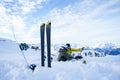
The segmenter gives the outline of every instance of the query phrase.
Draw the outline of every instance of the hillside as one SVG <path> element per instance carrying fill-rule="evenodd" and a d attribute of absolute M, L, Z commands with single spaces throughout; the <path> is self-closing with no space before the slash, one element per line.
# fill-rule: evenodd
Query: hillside
<path fill-rule="evenodd" d="M 40 60 L 41 62 L 40 52 L 40 48 L 39 50 L 35 50 L 30 48 L 26 51 L 24 51 L 24 53 L 30 65 L 31 64 L 36 64 L 37 66 L 34 72 L 27 68 L 27 65 L 22 55 L 21 54 L 17 43 L 11 40 L 4 39 L 0 39 L 0 56 L 2 56 L 0 59 L 0 80 L 119 80 L 120 78 L 120 55 L 114 55 L 113 57 L 114 52 L 115 52 L 116 54 L 116 50 L 119 54 L 119 49 L 117 50 L 115 46 L 111 48 L 108 48 L 109 47 L 111 47 L 111 45 L 106 45 L 107 49 L 99 47 L 91 48 L 86 48 L 82 53 L 82 55 L 85 57 L 81 60 L 74 60 L 63 62 L 59 62 L 56 60 L 58 53 L 58 51 L 57 51 L 60 45 L 52 45 L 52 56 L 53 58 L 52 63 L 52 67 L 50 68 L 47 67 L 47 60 L 45 60 L 45 67 L 41 67 Z M 99 55 L 105 50 L 109 50 L 112 49 L 112 52 L 111 50 L 112 55 L 96 56 L 94 54 L 95 52 L 99 53 Z M 92 55 L 85 56 L 84 53 L 92 53 Z M 82 61 L 85 60 L 88 62 L 85 64 L 83 64 Z M 31 44 L 30 46 L 32 46 Z M 36 46 L 35 44 L 34 46 Z"/>

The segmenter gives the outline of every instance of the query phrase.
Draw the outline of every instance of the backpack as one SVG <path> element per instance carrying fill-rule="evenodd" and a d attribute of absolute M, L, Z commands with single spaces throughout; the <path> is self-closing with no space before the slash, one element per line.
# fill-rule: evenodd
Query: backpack
<path fill-rule="evenodd" d="M 63 46 L 59 49 L 60 54 L 61 53 L 63 53 L 67 52 L 67 48 Z"/>
<path fill-rule="evenodd" d="M 21 43 L 20 45 L 19 43 L 19 46 L 22 51 L 25 50 L 26 51 L 29 47 L 29 45 L 25 43 Z"/>

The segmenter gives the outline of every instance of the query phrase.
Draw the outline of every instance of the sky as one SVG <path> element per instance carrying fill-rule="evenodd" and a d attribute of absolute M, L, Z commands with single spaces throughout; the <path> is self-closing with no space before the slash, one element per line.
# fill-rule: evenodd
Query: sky
<path fill-rule="evenodd" d="M 14 31 L 16 38 L 19 43 L 23 42 L 30 43 L 40 43 L 40 26 L 43 22 L 46 23 L 47 21 L 51 21 L 51 40 L 53 44 L 56 43 L 92 43 L 105 42 L 120 43 L 120 36 L 119 38 L 120 30 L 120 0 L 0 0 L 0 38 L 5 38 L 15 40 L 12 31 Z"/>

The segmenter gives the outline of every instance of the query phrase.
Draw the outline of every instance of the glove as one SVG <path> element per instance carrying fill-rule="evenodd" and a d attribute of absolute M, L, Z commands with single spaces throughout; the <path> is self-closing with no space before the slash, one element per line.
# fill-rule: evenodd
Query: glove
<path fill-rule="evenodd" d="M 84 48 L 85 47 L 80 48 L 80 52 L 81 52 L 85 49 Z"/>
<path fill-rule="evenodd" d="M 81 50 L 84 50 L 84 47 L 82 47 Z"/>

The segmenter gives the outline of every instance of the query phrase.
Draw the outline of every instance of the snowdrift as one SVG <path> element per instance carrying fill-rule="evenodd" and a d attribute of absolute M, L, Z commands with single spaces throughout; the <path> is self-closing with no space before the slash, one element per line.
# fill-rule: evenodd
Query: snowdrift
<path fill-rule="evenodd" d="M 17 43 L 14 41 L 7 39 L 0 38 L 0 53 L 10 53 L 11 54 L 12 53 L 19 52 L 20 49 L 19 48 L 18 43 Z"/>
<path fill-rule="evenodd" d="M 57 62 L 56 60 L 58 53 L 59 46 L 58 44 L 52 45 L 52 58 L 53 56 L 52 64 L 52 68 L 48 68 L 47 66 L 43 67 L 41 67 L 40 62 L 40 47 L 39 50 L 35 50 L 30 48 L 26 51 L 24 51 L 26 57 L 30 64 L 33 63 L 37 65 L 37 66 L 34 72 L 33 72 L 29 69 L 28 68 L 24 59 L 20 52 L 18 45 L 19 44 L 14 41 L 5 39 L 0 39 L 0 57 L 1 55 L 0 62 L 0 80 L 119 80 L 120 78 L 120 57 L 119 53 L 120 53 L 118 45 L 116 48 L 116 45 L 106 43 L 105 46 L 99 47 L 101 46 L 89 47 L 89 46 L 82 52 L 80 53 L 85 57 L 81 60 L 74 60 L 63 62 Z M 82 61 L 85 60 L 88 62 L 85 64 L 83 64 Z M 95 52 L 99 54 L 99 56 L 95 56 Z M 100 55 L 104 53 L 108 55 L 100 56 Z M 90 54 L 90 55 L 85 56 L 85 53 Z M 46 62 L 45 62 L 46 64 L 48 63 Z M 32 46 L 31 44 L 30 46 Z"/>

